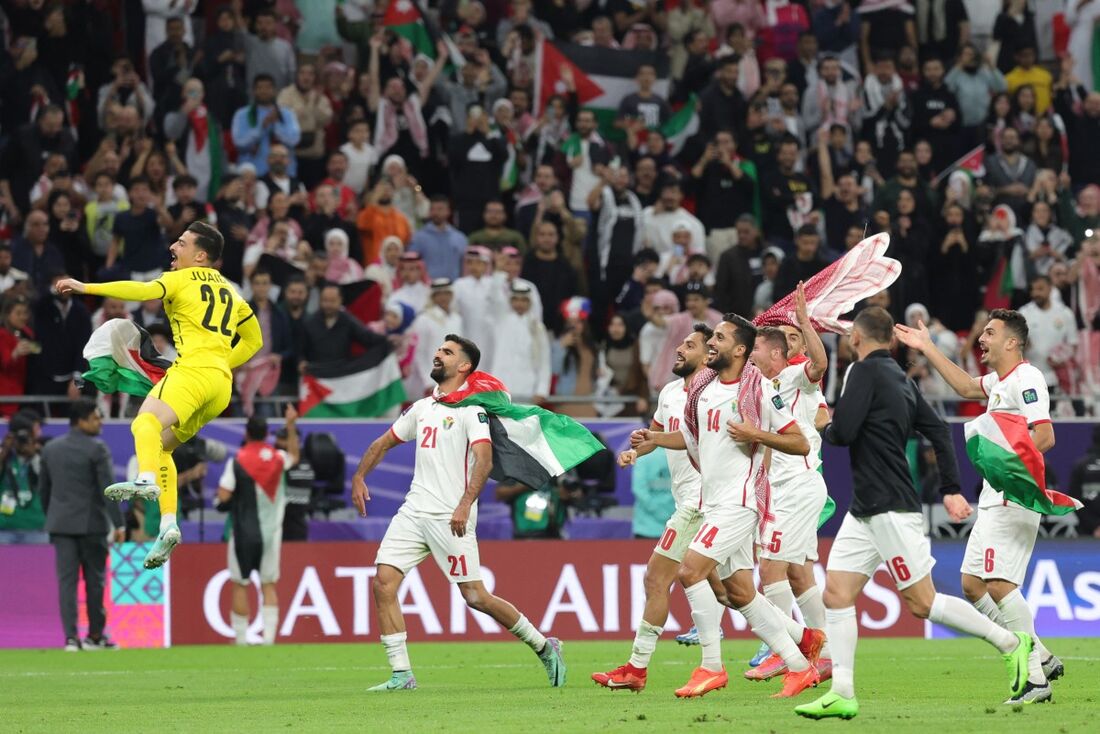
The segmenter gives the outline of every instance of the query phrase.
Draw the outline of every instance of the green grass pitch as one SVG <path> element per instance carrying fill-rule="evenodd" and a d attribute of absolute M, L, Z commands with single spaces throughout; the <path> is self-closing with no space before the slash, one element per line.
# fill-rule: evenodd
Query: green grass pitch
<path fill-rule="evenodd" d="M 739 675 L 757 646 L 748 640 L 725 641 L 723 649 L 731 686 L 696 700 L 677 701 L 671 691 L 685 681 L 698 660 L 698 650 L 662 640 L 651 665 L 648 688 L 639 694 L 601 689 L 588 679 L 592 671 L 609 669 L 626 661 L 630 642 L 565 642 L 564 652 L 569 668 L 566 688 L 549 689 L 542 666 L 528 649 L 517 642 L 411 644 L 410 652 L 420 687 L 418 691 L 368 695 L 364 689 L 389 677 L 380 644 L 255 647 L 203 647 L 69 654 L 59 651 L 0 651 L 0 732 L 112 731 L 200 732 L 351 731 L 402 734 L 414 732 L 597 732 L 742 731 L 762 734 L 811 731 L 959 733 L 964 732 L 1041 732 L 1054 734 L 1100 731 L 1100 639 L 1049 639 L 1066 664 L 1066 676 L 1055 683 L 1054 704 L 1014 708 L 1001 704 L 1007 696 L 1007 676 L 1000 660 L 986 644 L 971 640 L 863 639 L 857 657 L 857 684 L 862 713 L 854 720 L 815 722 L 796 718 L 791 708 L 819 694 L 811 690 L 792 700 L 770 700 L 780 682 L 750 683 Z"/>

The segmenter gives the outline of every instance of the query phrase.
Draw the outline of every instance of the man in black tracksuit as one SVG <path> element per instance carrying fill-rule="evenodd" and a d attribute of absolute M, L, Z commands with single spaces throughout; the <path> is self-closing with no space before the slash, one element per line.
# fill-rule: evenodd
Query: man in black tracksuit
<path fill-rule="evenodd" d="M 859 359 L 849 370 L 831 422 L 823 430 L 824 441 L 850 448 L 853 484 L 853 501 L 830 550 L 824 599 L 827 610 L 826 630 L 833 661 L 831 690 L 816 701 L 796 707 L 796 712 L 809 718 L 852 717 L 859 712 L 854 690 L 854 662 L 858 631 L 855 602 L 862 589 L 883 562 L 911 611 L 917 616 L 988 641 L 1000 650 L 1010 668 L 1013 698 L 1025 694 L 1032 641 L 1027 633 L 1012 633 L 999 626 L 962 599 L 935 592 L 930 573 L 934 562 L 924 528 L 919 495 L 910 478 L 904 447 L 914 430 L 932 442 L 938 460 L 945 507 L 953 520 L 960 521 L 971 513 L 970 505 L 960 493 L 958 471 L 948 426 L 933 410 L 889 353 L 894 324 L 887 310 L 871 306 L 858 313 L 849 340 Z"/>

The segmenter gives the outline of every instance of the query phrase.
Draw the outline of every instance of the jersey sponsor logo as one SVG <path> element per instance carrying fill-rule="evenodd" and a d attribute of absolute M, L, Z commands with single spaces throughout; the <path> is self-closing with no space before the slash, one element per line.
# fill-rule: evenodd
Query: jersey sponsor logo
<path fill-rule="evenodd" d="M 784 405 L 782 398 L 778 395 L 774 395 L 771 399 L 772 405 L 778 410 L 783 409 Z"/>
<path fill-rule="evenodd" d="M 445 416 L 442 423 L 444 430 L 450 429 L 454 424 L 454 419 L 450 416 Z"/>
<path fill-rule="evenodd" d="M 1037 390 L 1033 388 L 1023 390 L 1022 396 L 1025 404 L 1030 404 L 1038 402 L 1038 397 Z"/>
<path fill-rule="evenodd" d="M 489 423 L 489 418 L 487 414 L 483 412 L 478 414 L 478 419 L 480 423 Z"/>

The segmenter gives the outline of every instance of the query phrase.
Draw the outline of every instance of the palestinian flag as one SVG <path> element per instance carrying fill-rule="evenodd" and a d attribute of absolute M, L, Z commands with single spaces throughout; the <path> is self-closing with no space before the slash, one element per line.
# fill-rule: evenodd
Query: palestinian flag
<path fill-rule="evenodd" d="M 503 384 L 488 373 L 478 371 L 470 374 L 462 388 L 441 398 L 439 402 L 452 407 L 477 406 L 484 408 L 490 416 L 490 426 L 493 448 L 493 467 L 490 477 L 498 481 L 510 479 L 536 489 L 578 465 L 606 447 L 582 425 L 570 417 L 553 413 L 539 407 L 513 403 Z"/>
<path fill-rule="evenodd" d="M 352 359 L 308 365 L 308 372 L 301 377 L 299 411 L 302 416 L 312 418 L 368 418 L 381 416 L 393 407 L 401 405 L 406 399 L 399 364 L 388 343 L 383 343 Z"/>
<path fill-rule="evenodd" d="M 113 319 L 106 322 L 92 333 L 82 352 L 90 367 L 82 376 L 84 380 L 91 383 L 102 393 L 124 393 L 144 398 L 163 376 L 172 363 L 160 355 L 154 348 L 149 333 L 128 319 Z"/>
<path fill-rule="evenodd" d="M 434 59 L 436 55 L 433 41 L 417 4 L 411 0 L 393 0 L 387 7 L 382 20 L 382 25 L 391 30 L 408 42 L 411 47 L 411 56 L 422 53 Z"/>
<path fill-rule="evenodd" d="M 661 133 L 665 137 L 672 156 L 678 155 L 687 141 L 699 131 L 698 99 L 693 93 L 683 107 L 665 122 L 661 127 Z M 755 175 L 751 176 L 755 179 Z"/>
<path fill-rule="evenodd" d="M 1082 504 L 1074 498 L 1046 487 L 1044 457 L 1032 441 L 1025 416 L 998 412 L 988 412 L 965 424 L 966 451 L 976 470 L 994 488 L 1004 493 L 1006 499 L 1026 508 L 1043 514 L 1064 515 L 1081 508 Z"/>
<path fill-rule="evenodd" d="M 595 111 L 601 130 L 606 134 L 613 129 L 613 123 L 621 100 L 638 89 L 634 77 L 641 64 L 652 64 L 657 70 L 657 81 L 652 90 L 667 100 L 670 86 L 668 56 L 654 52 L 591 47 L 561 42 L 555 43 L 543 39 L 536 49 L 536 115 L 540 113 L 551 96 L 566 94 L 566 86 L 562 78 L 562 68 L 568 68 L 572 73 L 579 106 Z"/>

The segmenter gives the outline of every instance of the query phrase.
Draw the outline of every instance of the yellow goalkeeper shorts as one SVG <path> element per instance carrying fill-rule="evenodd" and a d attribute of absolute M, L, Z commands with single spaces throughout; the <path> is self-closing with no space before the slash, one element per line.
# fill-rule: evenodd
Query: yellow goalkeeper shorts
<path fill-rule="evenodd" d="M 172 431 L 181 443 L 187 442 L 206 424 L 223 413 L 228 406 L 232 395 L 232 379 L 219 369 L 171 366 L 165 375 L 153 388 L 150 395 L 163 401 L 175 412 L 178 422 L 172 426 Z"/>

